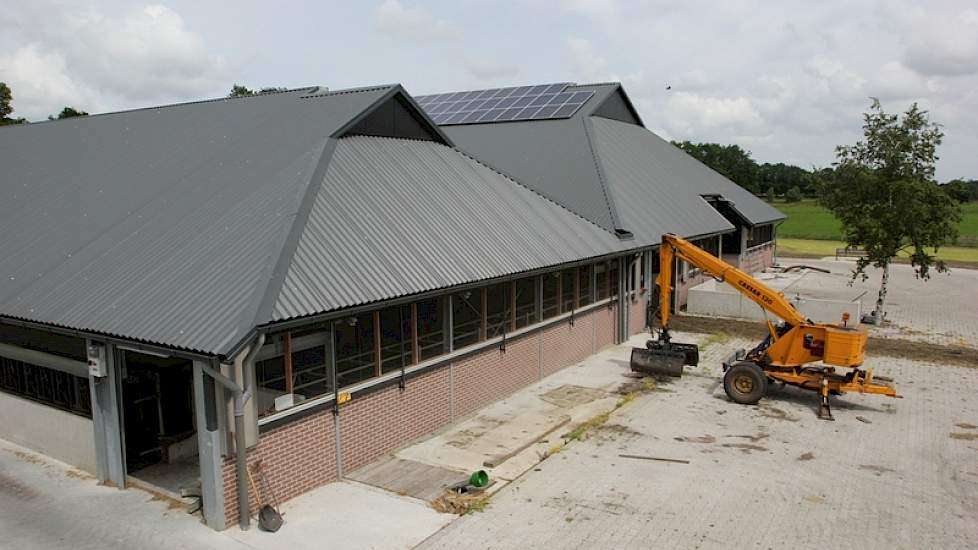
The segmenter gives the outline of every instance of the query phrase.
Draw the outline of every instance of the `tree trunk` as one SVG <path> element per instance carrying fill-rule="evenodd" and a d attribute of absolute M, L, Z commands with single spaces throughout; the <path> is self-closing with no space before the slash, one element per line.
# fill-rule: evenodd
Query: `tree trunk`
<path fill-rule="evenodd" d="M 878 326 L 882 325 L 885 317 L 884 304 L 887 291 L 887 286 L 889 274 L 889 269 L 890 263 L 888 262 L 884 265 L 881 279 L 881 283 L 875 308 L 870 315 L 870 322 Z"/>

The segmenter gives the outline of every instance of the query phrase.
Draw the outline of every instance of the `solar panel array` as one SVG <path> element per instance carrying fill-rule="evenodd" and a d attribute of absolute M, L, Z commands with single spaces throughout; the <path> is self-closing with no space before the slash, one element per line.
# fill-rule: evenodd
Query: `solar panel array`
<path fill-rule="evenodd" d="M 415 99 L 436 124 L 442 125 L 465 124 L 528 120 L 562 119 L 571 117 L 577 110 L 593 96 L 594 91 L 565 91 L 570 83 L 558 83 L 541 85 L 516 87 L 416 96 Z"/>

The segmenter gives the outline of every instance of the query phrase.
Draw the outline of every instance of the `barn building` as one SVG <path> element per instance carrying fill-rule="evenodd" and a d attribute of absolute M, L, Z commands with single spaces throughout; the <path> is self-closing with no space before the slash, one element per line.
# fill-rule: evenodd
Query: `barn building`
<path fill-rule="evenodd" d="M 246 519 L 239 511 L 256 503 L 240 473 L 246 463 L 260 460 L 279 498 L 287 499 L 331 481 L 646 328 L 660 235 L 675 232 L 752 271 L 774 262 L 774 227 L 784 216 L 647 130 L 619 84 L 576 85 L 564 83 L 411 97 L 399 84 L 336 91 L 317 87 L 0 128 L 0 419 L 0 437 L 60 459 L 119 487 L 140 483 L 170 493 L 199 486 L 204 518 L 216 530 Z M 700 275 L 679 265 L 677 304 Z"/>

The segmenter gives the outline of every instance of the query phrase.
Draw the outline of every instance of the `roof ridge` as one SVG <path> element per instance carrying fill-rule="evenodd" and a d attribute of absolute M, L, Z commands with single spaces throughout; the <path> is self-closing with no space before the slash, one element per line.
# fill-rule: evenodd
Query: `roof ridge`
<path fill-rule="evenodd" d="M 611 217 L 612 224 L 615 230 L 622 229 L 628 231 L 623 227 L 619 227 L 620 223 L 620 219 L 603 170 L 598 152 L 592 138 L 592 132 L 590 126 L 590 117 L 582 117 L 582 123 L 589 150 L 591 154 L 595 169 L 605 202 Z"/>
<path fill-rule="evenodd" d="M 614 86 L 622 87 L 622 83 L 619 81 L 604 81 L 606 82 L 584 83 L 572 83 L 568 85 L 568 88 L 575 87 L 575 88 L 588 87 L 600 86 L 605 87 L 616 87 Z"/>
<path fill-rule="evenodd" d="M 328 90 L 324 92 L 316 93 L 312 93 L 299 97 L 302 99 L 340 95 L 373 91 L 385 90 L 397 87 L 400 84 L 386 84 L 382 85 L 378 85 L 334 90 Z M 305 88 L 311 91 L 314 89 L 319 89 L 319 87 L 313 87 L 309 88 Z"/>
<path fill-rule="evenodd" d="M 97 113 L 76 117 L 71 117 L 63 119 L 51 119 L 41 120 L 24 124 L 8 125 L 3 127 L 29 127 L 44 124 L 67 121 L 71 120 L 76 122 L 92 118 L 154 110 L 159 110 L 176 107 L 200 104 L 239 100 L 252 99 L 258 97 L 306 91 L 310 91 L 317 88 L 315 85 L 310 87 L 306 87 L 282 90 L 277 90 L 255 93 L 254 95 L 227 97 L 211 98 L 159 105 L 142 107 Z"/>

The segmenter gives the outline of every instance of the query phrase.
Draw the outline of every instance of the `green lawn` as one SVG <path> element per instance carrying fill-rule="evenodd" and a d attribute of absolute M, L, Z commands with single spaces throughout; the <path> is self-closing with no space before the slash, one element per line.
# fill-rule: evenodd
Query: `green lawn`
<path fill-rule="evenodd" d="M 777 241 L 777 252 L 779 256 L 817 257 L 834 256 L 837 248 L 845 248 L 845 243 L 835 240 L 797 239 L 782 237 L 779 233 Z M 951 265 L 959 265 L 971 267 L 978 264 L 978 248 L 953 246 L 941 248 L 937 256 Z"/>
<path fill-rule="evenodd" d="M 779 238 L 835 241 L 842 239 L 842 228 L 838 220 L 826 209 L 818 205 L 812 200 L 806 200 L 796 203 L 785 203 L 780 201 L 774 202 L 773 206 L 783 212 L 788 217 L 778 228 L 777 233 Z M 958 245 L 965 247 L 978 247 L 978 203 L 970 203 L 962 205 L 962 221 L 959 227 L 960 235 Z"/>

